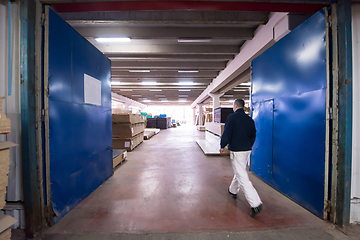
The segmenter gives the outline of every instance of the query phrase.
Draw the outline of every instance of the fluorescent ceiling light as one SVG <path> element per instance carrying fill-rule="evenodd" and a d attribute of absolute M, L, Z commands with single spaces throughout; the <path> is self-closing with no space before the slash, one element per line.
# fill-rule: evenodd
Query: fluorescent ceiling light
<path fill-rule="evenodd" d="M 155 95 L 155 97 L 165 97 L 165 95 Z"/>
<path fill-rule="evenodd" d="M 159 100 L 167 100 L 167 98 L 159 98 Z"/>
<path fill-rule="evenodd" d="M 120 89 L 120 91 L 132 91 L 132 89 Z"/>
<path fill-rule="evenodd" d="M 212 39 L 210 38 L 179 38 L 177 41 L 180 43 L 192 43 L 207 42 L 211 42 Z"/>
<path fill-rule="evenodd" d="M 106 43 L 124 42 L 130 42 L 131 40 L 130 38 L 124 37 L 122 38 L 95 38 L 95 39 L 97 42 Z"/>
<path fill-rule="evenodd" d="M 188 95 L 179 95 L 179 97 L 188 97 Z"/>
<path fill-rule="evenodd" d="M 251 82 L 245 82 L 247 83 L 242 83 L 239 85 L 246 86 L 251 86 Z"/>
<path fill-rule="evenodd" d="M 142 84 L 145 85 L 155 85 L 158 83 L 156 82 L 149 82 L 143 81 Z"/>
<path fill-rule="evenodd" d="M 233 97 L 233 95 L 225 95 L 222 97 Z"/>
<path fill-rule="evenodd" d="M 192 90 L 184 89 L 180 89 L 177 91 L 184 92 L 188 92 Z"/>
<path fill-rule="evenodd" d="M 128 71 L 132 73 L 149 72 L 151 71 L 147 69 L 129 69 Z"/>
<path fill-rule="evenodd" d="M 170 102 L 167 100 L 161 100 L 161 102 Z"/>
<path fill-rule="evenodd" d="M 146 100 L 148 98 L 137 98 L 140 100 Z"/>
<path fill-rule="evenodd" d="M 195 83 L 193 82 L 180 82 L 177 84 L 182 85 L 192 85 Z"/>
<path fill-rule="evenodd" d="M 248 92 L 250 90 L 246 89 L 234 89 L 233 91 L 237 92 L 240 91 L 244 91 Z"/>
<path fill-rule="evenodd" d="M 178 70 L 178 73 L 197 73 L 200 71 L 198 70 Z"/>
<path fill-rule="evenodd" d="M 153 92 L 158 91 L 163 91 L 160 89 L 150 89 L 150 91 L 155 91 Z"/>
<path fill-rule="evenodd" d="M 141 95 L 130 95 L 133 97 L 141 97 Z"/>
<path fill-rule="evenodd" d="M 111 82 L 111 85 L 121 85 L 121 82 L 117 81 L 118 82 Z"/>
<path fill-rule="evenodd" d="M 185 100 L 181 99 L 180 101 L 180 99 L 177 101 L 182 102 L 188 102 Z"/>
<path fill-rule="evenodd" d="M 233 103 L 235 101 L 233 100 L 228 100 L 229 103 Z"/>
<path fill-rule="evenodd" d="M 143 102 L 151 102 L 151 100 L 143 100 Z"/>

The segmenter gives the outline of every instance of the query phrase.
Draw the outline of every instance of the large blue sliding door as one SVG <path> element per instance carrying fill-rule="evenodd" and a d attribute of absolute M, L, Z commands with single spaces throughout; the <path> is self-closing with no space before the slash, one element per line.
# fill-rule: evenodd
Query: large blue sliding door
<path fill-rule="evenodd" d="M 257 137 L 251 159 L 251 169 L 271 185 L 318 216 L 323 218 L 324 196 L 325 159 L 326 113 L 326 89 L 327 85 L 326 60 L 326 46 L 325 17 L 324 12 L 320 11 L 290 33 L 253 61 L 252 72 L 252 113 L 258 129 Z M 273 99 L 273 109 L 265 106 L 263 102 L 269 99 Z M 265 170 L 272 165 L 271 177 Z M 270 129 L 270 122 L 273 116 L 273 130 Z M 269 133 L 273 135 L 273 141 L 270 141 Z M 269 161 L 270 147 L 273 151 Z"/>
<path fill-rule="evenodd" d="M 77 32 L 54 12 L 50 8 L 48 16 L 49 26 L 48 33 L 48 76 L 49 94 L 48 98 L 49 110 L 49 137 L 50 159 L 51 203 L 56 215 L 55 222 L 62 217 L 110 177 L 112 173 L 112 162 L 111 87 L 111 74 L 110 70 L 111 66 L 110 60 Z"/>

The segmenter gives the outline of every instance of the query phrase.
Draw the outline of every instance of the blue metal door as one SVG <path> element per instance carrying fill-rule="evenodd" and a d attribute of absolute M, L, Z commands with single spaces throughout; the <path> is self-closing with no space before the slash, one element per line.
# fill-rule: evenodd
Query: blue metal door
<path fill-rule="evenodd" d="M 327 63 L 326 56 L 326 26 L 325 15 L 323 11 L 319 11 L 298 27 L 254 60 L 252 64 L 252 89 L 253 115 L 258 126 L 257 142 L 252 157 L 252 170 L 271 185 L 321 218 L 323 218 L 324 199 L 325 165 L 326 112 L 327 73 L 326 68 Z M 265 119 L 270 119 L 270 110 L 266 110 L 262 102 L 268 99 L 273 99 L 273 141 L 268 140 L 268 132 L 264 133 L 264 129 L 268 129 L 270 125 Z M 265 170 L 270 164 L 270 147 L 272 151 L 272 171 L 271 178 Z"/>
<path fill-rule="evenodd" d="M 251 156 L 251 159 L 257 159 L 257 161 L 251 161 L 251 170 L 259 176 L 265 181 L 270 184 L 272 183 L 272 176 L 273 154 L 273 127 L 274 123 L 273 104 L 273 99 L 265 101 L 258 102 L 253 104 L 252 115 L 255 123 L 257 134 L 256 140 L 254 144 Z"/>
<path fill-rule="evenodd" d="M 46 64 L 48 75 L 45 74 L 45 86 L 48 85 L 48 99 L 45 95 L 45 101 L 48 105 L 48 119 L 49 123 L 48 134 L 49 159 L 48 164 L 51 187 L 51 200 L 52 208 L 56 216 L 53 221 L 56 222 L 98 187 L 112 175 L 112 149 L 111 82 L 111 63 L 109 59 L 79 34 L 53 11 L 47 7 L 47 23 L 45 49 L 45 54 L 48 53 Z"/>

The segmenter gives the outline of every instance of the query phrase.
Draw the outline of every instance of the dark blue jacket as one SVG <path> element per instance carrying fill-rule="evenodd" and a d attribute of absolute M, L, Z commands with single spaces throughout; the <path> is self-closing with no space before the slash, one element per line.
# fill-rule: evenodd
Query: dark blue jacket
<path fill-rule="evenodd" d="M 226 121 L 223 134 L 221 138 L 221 143 L 220 141 L 221 148 L 224 148 L 227 144 L 230 151 L 246 151 L 251 150 L 253 144 L 254 144 L 256 136 L 256 132 L 255 125 L 253 119 L 246 114 L 242 108 L 240 108 L 233 113 L 229 115 Z"/>

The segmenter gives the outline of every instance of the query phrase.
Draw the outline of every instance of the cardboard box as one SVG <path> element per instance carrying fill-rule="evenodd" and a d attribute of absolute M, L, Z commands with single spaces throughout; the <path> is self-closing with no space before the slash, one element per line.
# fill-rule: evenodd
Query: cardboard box
<path fill-rule="evenodd" d="M 5 198 L 6 192 L 6 188 L 8 184 L 8 176 L 10 161 L 10 152 L 9 148 L 18 145 L 11 142 L 5 141 L 0 141 L 0 209 L 1 209 L 6 205 Z"/>
<path fill-rule="evenodd" d="M 140 114 L 112 114 L 112 122 L 115 123 L 129 123 L 133 124 L 137 123 L 141 123 L 145 122 L 146 118 Z"/>
<path fill-rule="evenodd" d="M 0 97 L 0 134 L 8 134 L 10 132 L 11 128 L 11 121 L 3 112 L 2 105 L 3 107 L 3 101 L 4 97 Z"/>
<path fill-rule="evenodd" d="M 131 151 L 142 142 L 143 142 L 144 134 L 144 132 L 143 132 L 139 134 L 130 139 L 125 139 L 114 137 L 113 138 L 113 149 L 126 149 L 127 151 Z"/>
<path fill-rule="evenodd" d="M 8 229 L 4 231 L 5 232 L 0 233 L 0 240 L 11 240 L 11 229 Z"/>
<path fill-rule="evenodd" d="M 113 137 L 126 138 L 131 138 L 135 136 L 144 131 L 145 127 L 145 124 L 143 123 L 132 124 L 128 123 L 114 123 L 112 124 L 113 134 L 112 132 Z"/>

